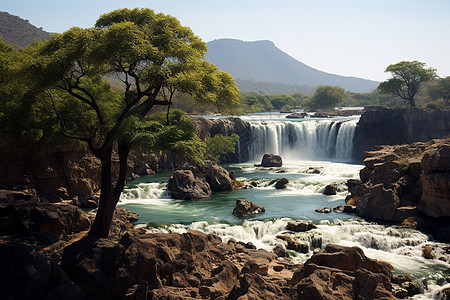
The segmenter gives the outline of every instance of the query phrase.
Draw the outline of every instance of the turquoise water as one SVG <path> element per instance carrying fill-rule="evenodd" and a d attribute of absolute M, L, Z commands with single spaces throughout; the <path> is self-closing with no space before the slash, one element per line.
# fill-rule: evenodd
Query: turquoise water
<path fill-rule="evenodd" d="M 255 157 L 253 162 L 229 165 L 225 167 L 235 172 L 237 179 L 248 184 L 254 180 L 259 184 L 256 188 L 214 193 L 210 198 L 191 201 L 174 200 L 166 190 L 166 184 L 173 171 L 144 177 L 129 183 L 118 205 L 140 214 L 139 224 L 150 224 L 149 232 L 185 232 L 189 230 L 197 230 L 218 235 L 225 241 L 231 238 L 246 242 L 251 242 L 259 248 L 270 250 L 278 244 L 284 244 L 275 236 L 284 232 L 287 222 L 293 219 L 304 219 L 313 221 L 318 227 L 306 233 L 298 233 L 292 237 L 310 245 L 309 254 L 291 253 L 295 260 L 304 261 L 311 256 L 313 248 L 323 248 L 328 244 L 336 244 L 361 247 L 368 257 L 389 262 L 394 266 L 396 273 L 407 273 L 419 280 L 425 279 L 429 280 L 429 289 L 414 299 L 431 299 L 441 289 L 450 273 L 450 263 L 441 259 L 449 254 L 438 251 L 450 245 L 437 243 L 429 236 L 417 231 L 398 227 L 366 222 L 351 214 L 332 212 L 328 214 L 318 213 L 314 210 L 326 207 L 335 207 L 344 203 L 347 192 L 344 183 L 349 179 L 359 179 L 359 172 L 363 165 L 354 162 L 334 160 L 301 160 L 303 151 L 308 152 L 314 159 L 314 154 L 323 159 L 323 147 L 330 141 L 332 126 L 324 126 L 319 120 L 302 129 L 304 133 L 299 137 L 306 137 L 312 144 L 306 144 L 299 140 L 291 145 L 290 140 L 283 135 L 282 116 L 276 115 L 249 116 L 248 121 L 258 121 L 253 126 L 258 130 L 259 138 L 255 143 L 253 153 L 266 152 L 266 146 L 283 155 L 283 167 L 270 169 L 255 168 L 252 164 L 260 161 L 261 157 Z M 266 208 L 266 212 L 255 218 L 243 220 L 231 215 L 238 198 L 244 198 Z M 273 185 L 269 185 L 269 180 L 284 177 L 290 179 L 286 189 L 276 190 Z M 341 188 L 337 195 L 327 196 L 322 194 L 324 187 L 332 182 Z M 422 257 L 422 248 L 426 244 L 435 248 L 435 259 L 426 259 Z M 320 169 L 321 174 L 309 174 L 305 171 L 312 167 Z M 336 143 L 336 152 L 345 150 L 348 145 Z M 264 120 L 270 120 L 265 128 Z M 351 131 L 354 126 L 345 127 Z M 352 136 L 349 130 L 348 137 Z"/>
<path fill-rule="evenodd" d="M 346 193 L 344 184 L 347 179 L 354 178 L 363 166 L 359 164 L 349 164 L 313 161 L 291 163 L 282 168 L 268 169 L 257 169 L 251 164 L 240 164 L 227 166 L 229 170 L 233 170 L 237 178 L 247 183 L 254 181 L 258 182 L 258 187 L 249 189 L 242 189 L 231 191 L 216 192 L 209 198 L 189 201 L 183 200 L 173 200 L 165 190 L 165 184 L 170 176 L 171 172 L 143 177 L 130 183 L 120 204 L 121 207 L 137 212 L 140 216 L 139 223 L 147 223 L 151 222 L 169 224 L 187 224 L 198 221 L 217 222 L 223 222 L 233 224 L 240 224 L 243 220 L 231 215 L 237 199 L 244 198 L 266 208 L 266 212 L 254 219 L 261 220 L 285 217 L 296 219 L 305 219 L 314 221 L 327 220 L 338 218 L 348 219 L 354 217 L 353 215 L 333 212 L 329 214 L 316 213 L 315 209 L 326 207 L 335 207 L 344 203 Z M 321 193 L 327 183 L 339 183 L 343 191 L 334 196 L 326 196 Z M 268 185 L 271 180 L 282 177 L 289 178 L 287 189 L 278 190 Z M 310 165 L 322 168 L 323 174 L 304 174 Z M 286 173 L 278 173 L 281 169 Z"/>

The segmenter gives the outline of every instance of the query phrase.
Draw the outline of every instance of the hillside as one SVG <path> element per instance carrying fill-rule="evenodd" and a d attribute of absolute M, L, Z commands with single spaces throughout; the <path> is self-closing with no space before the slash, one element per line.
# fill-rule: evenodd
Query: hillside
<path fill-rule="evenodd" d="M 29 45 L 35 41 L 46 41 L 50 36 L 52 34 L 41 29 L 43 28 L 38 28 L 28 22 L 28 20 L 21 19 L 21 18 L 10 14 L 6 12 L 0 12 L 0 36 L 2 37 L 3 41 L 14 46 L 16 48 L 20 48 L 25 47 Z"/>
<path fill-rule="evenodd" d="M 263 82 L 278 83 L 293 85 L 315 87 L 319 85 L 337 85 L 342 87 L 347 90 L 354 92 L 369 92 L 375 89 L 379 83 L 374 81 L 353 77 L 347 77 L 323 72 L 308 66 L 290 56 L 275 46 L 274 42 L 268 41 L 259 41 L 249 42 L 233 39 L 219 39 L 207 43 L 209 50 L 206 57 L 210 62 L 218 66 L 223 70 L 228 72 L 237 79 L 244 80 L 248 85 L 248 80 Z"/>

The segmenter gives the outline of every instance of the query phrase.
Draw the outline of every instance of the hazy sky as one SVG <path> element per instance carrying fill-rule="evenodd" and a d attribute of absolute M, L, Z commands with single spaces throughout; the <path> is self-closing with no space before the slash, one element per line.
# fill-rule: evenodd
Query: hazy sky
<path fill-rule="evenodd" d="M 221 38 L 235 38 L 248 41 L 261 40 L 271 40 L 282 50 L 302 62 L 314 68 L 339 75 L 352 76 L 381 81 L 389 76 L 383 71 L 390 64 L 405 60 L 419 60 L 436 69 L 441 77 L 450 76 L 450 0 L 346 0 L 342 1 L 320 0 L 162 0 L 38 0 L 0 0 L 0 10 L 27 19 L 34 25 L 50 32 L 62 32 L 73 26 L 84 27 L 92 27 L 99 15 L 120 8 L 146 7 L 177 17 L 183 25 L 188 26 L 206 42 Z"/>

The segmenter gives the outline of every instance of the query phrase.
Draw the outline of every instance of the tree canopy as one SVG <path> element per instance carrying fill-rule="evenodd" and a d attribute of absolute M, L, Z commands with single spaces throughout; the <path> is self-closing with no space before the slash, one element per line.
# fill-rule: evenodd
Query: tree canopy
<path fill-rule="evenodd" d="M 440 79 L 435 83 L 431 85 L 430 86 L 430 93 L 438 98 L 442 98 L 444 101 L 445 105 L 450 105 L 450 76 L 447 76 L 447 77 Z"/>
<path fill-rule="evenodd" d="M 52 108 L 59 121 L 61 131 L 65 137 L 85 142 L 102 163 L 102 177 L 99 209 L 90 234 L 96 236 L 107 236 L 115 207 L 124 188 L 128 154 L 133 147 L 145 147 L 150 151 L 166 148 L 189 155 L 194 159 L 201 160 L 205 149 L 199 146 L 199 141 L 180 113 L 170 114 L 169 110 L 177 91 L 190 94 L 197 103 L 211 103 L 223 109 L 238 103 L 238 90 L 232 77 L 204 59 L 204 55 L 207 50 L 206 44 L 187 27 L 182 26 L 176 18 L 161 13 L 157 14 L 149 9 L 121 9 L 100 16 L 94 28 L 83 29 L 74 27 L 61 34 L 55 34 L 46 42 L 30 50 L 29 56 L 20 71 L 23 79 L 36 91 L 40 91 L 46 104 Z M 115 183 L 111 181 L 111 157 L 113 148 L 117 146 L 120 163 L 119 177 Z M 147 116 L 156 105 L 168 107 L 165 117 L 152 118 Z M 122 83 L 121 89 L 112 89 L 107 78 L 114 76 Z"/>
<path fill-rule="evenodd" d="M 402 99 L 409 101 L 411 108 L 416 106 L 414 98 L 418 91 L 421 84 L 436 77 L 436 69 L 432 68 L 425 68 L 425 63 L 417 61 L 402 61 L 398 63 L 389 65 L 385 71 L 391 73 L 392 78 L 389 79 L 381 83 L 378 88 L 381 92 L 394 94 Z"/>
<path fill-rule="evenodd" d="M 320 108 L 320 109 L 331 108 L 341 105 L 344 100 L 345 94 L 345 90 L 338 86 L 321 85 L 317 87 L 316 91 L 308 105 L 311 108 L 315 109 Z"/>

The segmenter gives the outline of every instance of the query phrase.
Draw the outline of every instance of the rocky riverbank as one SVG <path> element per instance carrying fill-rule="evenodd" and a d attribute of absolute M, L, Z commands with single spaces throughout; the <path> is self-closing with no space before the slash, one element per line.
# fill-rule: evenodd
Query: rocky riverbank
<path fill-rule="evenodd" d="M 424 143 L 420 142 L 410 144 L 391 146 L 378 146 L 372 151 L 365 152 L 364 167 L 360 173 L 360 181 L 352 181 L 348 183 L 350 194 L 346 200 L 346 211 L 356 211 L 360 216 L 381 220 L 400 222 L 404 222 L 405 226 L 411 226 L 415 224 L 425 230 L 432 231 L 434 236 L 445 241 L 450 241 L 450 176 L 450 139 L 439 139 Z"/>
<path fill-rule="evenodd" d="M 174 233 L 146 233 L 144 229 L 134 229 L 130 222 L 136 221 L 137 216 L 122 209 L 117 209 L 109 239 L 95 239 L 86 236 L 93 216 L 70 204 L 43 203 L 33 197 L 25 198 L 16 194 L 13 202 L 10 195 L 0 203 L 0 288 L 4 297 L 15 299 L 242 299 L 394 299 L 406 297 L 409 291 L 401 278 L 392 274 L 392 268 L 388 264 L 367 258 L 360 248 L 330 245 L 315 254 L 303 264 L 295 264 L 287 256 L 283 247 L 278 247 L 272 252 L 256 248 L 250 243 L 245 243 L 230 239 L 225 243 L 216 235 L 193 231 L 182 234 Z M 286 230 L 298 230 L 298 224 L 293 225 Z M 310 230 L 314 226 L 301 226 L 303 231 Z"/>

